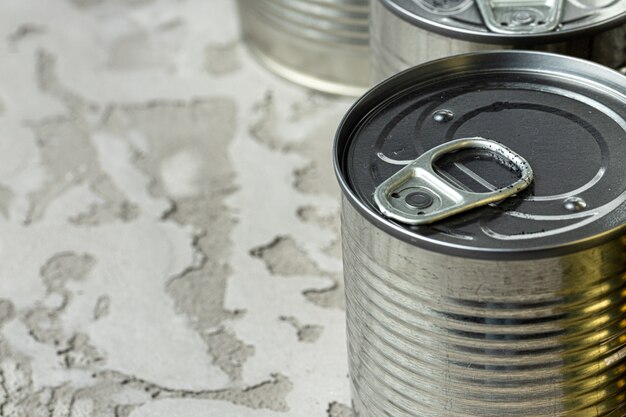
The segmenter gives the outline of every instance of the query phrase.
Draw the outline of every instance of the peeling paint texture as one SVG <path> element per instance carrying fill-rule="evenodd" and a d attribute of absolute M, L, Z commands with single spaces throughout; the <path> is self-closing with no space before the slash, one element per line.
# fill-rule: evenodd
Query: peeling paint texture
<path fill-rule="evenodd" d="M 350 417 L 339 228 L 339 193 L 331 168 L 331 145 L 335 128 L 352 101 L 319 94 L 291 84 L 267 72 L 250 55 L 242 43 L 233 0 L 61 0 L 53 2 L 6 0 L 0 6 L 0 257 L 0 417 Z"/>

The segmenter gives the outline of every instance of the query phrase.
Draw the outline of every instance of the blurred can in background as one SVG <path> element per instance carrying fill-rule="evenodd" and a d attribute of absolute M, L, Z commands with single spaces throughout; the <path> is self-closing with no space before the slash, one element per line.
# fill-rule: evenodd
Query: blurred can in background
<path fill-rule="evenodd" d="M 371 14 L 371 49 L 372 81 L 377 82 L 409 67 L 451 55 L 497 49 L 526 49 L 553 52 L 591 60 L 616 69 L 625 66 L 626 1 L 616 0 L 537 0 L 523 1 L 477 0 L 373 0 Z"/>
<path fill-rule="evenodd" d="M 623 417 L 626 413 L 626 123 L 626 77 L 615 71 L 588 61 L 542 52 L 508 51 L 467 54 L 438 60 L 407 70 L 377 85 L 355 103 L 338 128 L 334 151 L 335 170 L 343 193 L 342 230 L 349 363 L 354 408 L 358 417 Z M 499 202 L 476 207 L 475 200 L 507 189 L 518 182 L 529 164 L 535 176 L 529 187 Z M 482 146 L 488 138 L 525 159 L 514 169 L 498 154 L 468 148 L 468 143 Z M 453 205 L 467 203 L 467 210 L 428 224 L 419 221 Z M 435 158 L 432 152 L 443 147 L 449 150 Z"/>
<path fill-rule="evenodd" d="M 370 80 L 369 70 L 368 35 L 369 0 L 238 0 L 239 14 L 244 40 L 254 55 L 268 68 L 279 75 L 294 82 L 319 91 L 336 94 L 354 96 L 363 93 Z"/>

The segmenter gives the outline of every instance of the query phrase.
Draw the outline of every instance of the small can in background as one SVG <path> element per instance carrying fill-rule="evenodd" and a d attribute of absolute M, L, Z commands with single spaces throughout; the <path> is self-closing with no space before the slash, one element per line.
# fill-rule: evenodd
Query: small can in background
<path fill-rule="evenodd" d="M 617 69 L 626 65 L 624 38 L 626 31 L 626 1 L 614 0 L 535 0 L 514 2 L 490 0 L 372 0 L 371 13 L 370 44 L 372 81 L 378 82 L 404 69 L 436 59 L 458 54 L 500 49 L 520 49 L 537 50 L 558 53 L 586 59 Z"/>
<path fill-rule="evenodd" d="M 244 40 L 252 52 L 262 64 L 277 74 L 291 81 L 322 92 L 342 95 L 357 96 L 364 92 L 370 81 L 369 69 L 368 34 L 369 0 L 238 0 L 239 14 Z"/>
<path fill-rule="evenodd" d="M 404 71 L 374 87 L 355 103 L 338 128 L 334 150 L 335 170 L 343 193 L 342 230 L 349 363 L 354 408 L 358 417 L 625 417 L 626 407 L 626 76 L 589 61 L 544 52 L 506 51 L 468 54 L 441 59 Z M 504 192 L 508 198 L 495 202 L 491 197 Z"/>

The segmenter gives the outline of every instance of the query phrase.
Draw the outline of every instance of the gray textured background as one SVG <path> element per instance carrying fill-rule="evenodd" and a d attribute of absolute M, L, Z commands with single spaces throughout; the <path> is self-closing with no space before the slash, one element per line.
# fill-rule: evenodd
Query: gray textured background
<path fill-rule="evenodd" d="M 241 44 L 233 0 L 5 0 L 0 9 L 0 417 L 132 416 L 203 417 L 350 416 L 338 223 L 338 194 L 330 164 L 332 134 L 351 100 L 326 97 L 286 83 L 259 67 Z"/>

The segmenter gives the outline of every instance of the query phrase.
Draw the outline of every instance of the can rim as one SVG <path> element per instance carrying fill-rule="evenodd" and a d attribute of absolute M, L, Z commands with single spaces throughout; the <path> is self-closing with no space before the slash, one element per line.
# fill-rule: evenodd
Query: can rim
<path fill-rule="evenodd" d="M 365 204 L 350 187 L 342 169 L 344 155 L 351 138 L 350 132 L 374 107 L 372 103 L 382 104 L 407 90 L 416 76 L 437 76 L 473 66 L 475 72 L 489 70 L 482 63 L 486 62 L 495 67 L 505 62 L 513 62 L 519 65 L 510 70 L 531 70 L 534 61 L 548 59 L 553 61 L 552 67 L 556 67 L 570 75 L 589 77 L 593 75 L 595 82 L 600 81 L 609 88 L 614 87 L 626 91 L 624 87 L 626 79 L 621 73 L 596 63 L 577 58 L 545 52 L 500 50 L 456 55 L 428 62 L 403 71 L 372 87 L 351 106 L 340 122 L 335 135 L 333 145 L 333 168 L 344 198 L 367 220 L 382 231 L 414 246 L 441 253 L 470 258 L 496 260 L 522 260 L 555 257 L 573 253 L 601 245 L 626 233 L 626 223 L 598 234 L 561 244 L 540 246 L 529 249 L 522 249 L 471 247 L 437 240 L 409 231 L 401 226 L 388 220 Z M 626 93 L 623 97 L 626 102 Z"/>
<path fill-rule="evenodd" d="M 400 6 L 393 0 L 374 0 L 379 2 L 387 9 L 397 16 L 411 24 L 415 25 L 426 30 L 445 36 L 467 41 L 496 44 L 507 44 L 519 46 L 550 43 L 588 36 L 614 28 L 626 23 L 626 11 L 592 25 L 578 29 L 563 30 L 557 32 L 522 34 L 503 34 L 492 32 L 481 32 L 469 29 L 451 26 L 435 21 L 423 17 L 411 12 Z"/>

